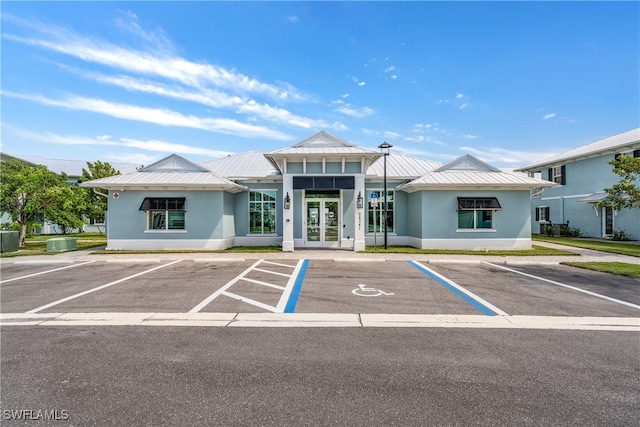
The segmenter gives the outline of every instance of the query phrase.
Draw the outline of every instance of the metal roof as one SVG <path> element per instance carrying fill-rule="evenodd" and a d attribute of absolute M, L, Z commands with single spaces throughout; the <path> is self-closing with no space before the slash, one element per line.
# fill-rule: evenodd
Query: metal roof
<path fill-rule="evenodd" d="M 90 181 L 79 184 L 84 187 L 105 188 L 110 190 L 127 189 L 194 189 L 207 190 L 211 189 L 224 190 L 232 192 L 241 192 L 247 188 L 220 177 L 210 172 L 162 172 L 158 173 L 148 172 L 137 172 L 132 174 L 119 175 Z"/>
<path fill-rule="evenodd" d="M 542 168 L 554 166 L 560 164 L 606 154 L 636 149 L 640 148 L 640 127 L 632 130 L 599 140 L 589 144 L 549 157 L 543 160 L 527 166 L 517 169 L 523 171 L 529 171 Z"/>
<path fill-rule="evenodd" d="M 404 155 L 390 153 L 387 157 L 387 177 L 394 179 L 413 179 L 437 168 L 441 165 L 436 162 Z M 384 159 L 380 158 L 367 169 L 366 177 L 384 178 Z"/>
<path fill-rule="evenodd" d="M 426 174 L 419 178 L 396 188 L 402 190 L 410 192 L 426 189 L 530 189 L 556 186 L 558 185 L 552 182 L 529 177 L 525 174 L 504 172 L 481 172 L 473 171 L 469 172 L 457 171 L 452 171 L 438 172 L 434 171 Z"/>
<path fill-rule="evenodd" d="M 254 151 L 236 155 L 232 155 L 202 163 L 200 165 L 222 176 L 232 179 L 240 179 L 263 178 L 281 176 L 280 172 L 265 158 L 266 151 Z"/>
<path fill-rule="evenodd" d="M 79 184 L 85 187 L 104 188 L 112 190 L 123 189 L 186 189 L 207 190 L 214 189 L 235 192 L 240 192 L 248 188 L 237 184 L 177 155 L 173 154 L 133 173 L 94 180 Z"/>
<path fill-rule="evenodd" d="M 528 189 L 557 186 L 558 185 L 552 182 L 530 177 L 524 173 L 504 172 L 470 155 L 465 155 L 437 168 L 406 184 L 395 188 L 409 192 L 422 190 L 455 189 Z"/>
<path fill-rule="evenodd" d="M 582 198 L 577 201 L 580 203 L 591 203 L 596 204 L 600 202 L 601 202 L 609 197 L 609 193 L 603 191 L 601 192 L 597 192 L 593 193 L 586 197 Z"/>

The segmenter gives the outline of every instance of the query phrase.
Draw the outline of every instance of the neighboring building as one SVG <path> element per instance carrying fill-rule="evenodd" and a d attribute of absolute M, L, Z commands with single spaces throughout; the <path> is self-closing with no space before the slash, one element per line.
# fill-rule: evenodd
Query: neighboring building
<path fill-rule="evenodd" d="M 640 158 L 640 128 L 606 138 L 578 148 L 559 154 L 520 169 L 532 176 L 539 176 L 543 179 L 557 183 L 559 186 L 542 191 L 532 192 L 532 233 L 543 233 L 546 225 L 553 224 L 568 224 L 570 228 L 579 228 L 583 236 L 599 238 L 609 238 L 615 230 L 624 230 L 631 239 L 640 241 L 640 209 L 623 209 L 617 212 L 607 200 L 608 194 L 603 190 L 620 181 L 620 176 L 613 172 L 613 166 L 608 163 L 618 155 L 625 154 Z"/>
<path fill-rule="evenodd" d="M 70 184 L 76 184 L 82 175 L 82 169 L 88 169 L 88 161 L 74 160 L 50 159 L 38 156 L 20 155 L 11 155 L 4 153 L 0 153 L 0 161 L 5 161 L 8 159 L 13 159 L 22 161 L 32 165 L 41 165 L 47 167 L 48 170 L 57 174 L 66 174 Z M 61 234 L 62 231 L 58 225 L 39 219 L 41 226 L 33 231 L 37 234 Z M 113 168 L 123 174 L 135 172 L 140 165 L 129 163 L 109 163 Z M 84 225 L 82 231 L 89 232 L 105 232 L 105 225 L 104 221 L 96 221 L 90 220 L 89 223 Z M 5 213 L 0 220 L 0 222 L 8 222 L 10 219 Z M 76 229 L 71 231 L 76 232 L 81 231 Z"/>
<path fill-rule="evenodd" d="M 364 149 L 322 131 L 296 145 L 272 152 L 251 152 L 195 164 L 175 154 L 132 173 L 81 183 L 82 186 L 108 189 L 108 249 L 223 249 L 236 246 L 281 245 L 284 252 L 300 248 L 348 248 L 358 251 L 375 244 L 383 244 L 385 158 L 387 182 L 387 232 L 389 245 L 408 245 L 421 248 L 486 249 L 527 249 L 531 247 L 530 189 L 556 185 L 518 173 L 505 173 L 471 156 L 465 156 L 443 165 L 426 160 Z"/>

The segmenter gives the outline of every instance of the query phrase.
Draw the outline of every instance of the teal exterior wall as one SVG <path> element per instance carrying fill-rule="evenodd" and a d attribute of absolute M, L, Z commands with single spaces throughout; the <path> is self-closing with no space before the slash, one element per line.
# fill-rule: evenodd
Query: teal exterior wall
<path fill-rule="evenodd" d="M 421 216 L 421 227 L 412 227 L 411 236 L 426 239 L 471 239 L 475 238 L 490 239 L 509 239 L 530 238 L 529 191 L 502 191 L 425 191 L 413 193 L 418 196 L 411 197 L 412 212 L 410 218 Z M 503 209 L 496 211 L 493 220 L 495 232 L 488 232 L 484 230 L 458 232 L 457 197 L 496 197 Z"/>
<path fill-rule="evenodd" d="M 225 231 L 225 199 L 229 204 L 233 201 L 223 192 L 185 191 L 140 191 L 129 190 L 125 191 L 118 191 L 119 198 L 113 199 L 113 191 L 109 191 L 109 238 L 126 240 L 143 239 L 151 240 L 156 239 L 221 239 L 230 234 Z M 139 209 L 145 197 L 185 197 L 185 230 L 145 232 L 147 228 L 147 213 Z"/>
<path fill-rule="evenodd" d="M 545 189 L 539 198 L 531 198 L 532 233 L 541 233 L 545 225 L 549 223 L 558 224 L 568 222 L 571 228 L 578 228 L 583 236 L 601 238 L 604 234 L 601 208 L 598 207 L 598 216 L 592 204 L 579 202 L 579 200 L 595 192 L 600 192 L 618 182 L 620 177 L 612 171 L 613 166 L 607 163 L 615 158 L 615 154 L 609 154 L 564 164 L 565 170 L 566 184 L 557 187 Z M 640 209 L 622 209 L 614 218 L 614 230 L 624 230 L 633 240 L 640 240 Z M 536 211 L 538 207 L 549 207 L 549 217 L 548 222 L 536 221 Z M 549 172 L 547 167 L 541 170 L 542 179 L 549 180 Z"/>

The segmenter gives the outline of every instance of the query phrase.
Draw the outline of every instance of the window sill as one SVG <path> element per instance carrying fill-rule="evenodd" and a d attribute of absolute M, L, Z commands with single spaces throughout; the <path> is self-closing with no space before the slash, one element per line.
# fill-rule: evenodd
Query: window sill
<path fill-rule="evenodd" d="M 456 232 L 459 233 L 493 233 L 497 232 L 497 229 L 457 229 Z"/>
<path fill-rule="evenodd" d="M 187 230 L 184 230 L 179 229 L 175 230 L 145 230 L 144 233 L 155 234 L 172 234 L 187 233 Z"/>
<path fill-rule="evenodd" d="M 275 237 L 280 236 L 276 233 L 249 233 L 251 234 L 246 234 L 246 237 L 263 237 L 261 236 L 270 237 Z"/>

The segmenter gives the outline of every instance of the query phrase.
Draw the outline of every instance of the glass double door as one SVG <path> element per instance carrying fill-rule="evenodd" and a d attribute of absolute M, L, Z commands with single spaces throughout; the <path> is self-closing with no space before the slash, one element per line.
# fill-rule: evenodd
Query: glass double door
<path fill-rule="evenodd" d="M 306 199 L 306 236 L 307 246 L 314 247 L 335 247 L 339 246 L 339 226 L 340 222 L 339 211 L 339 199 L 329 199 L 316 198 L 312 199 Z"/>

